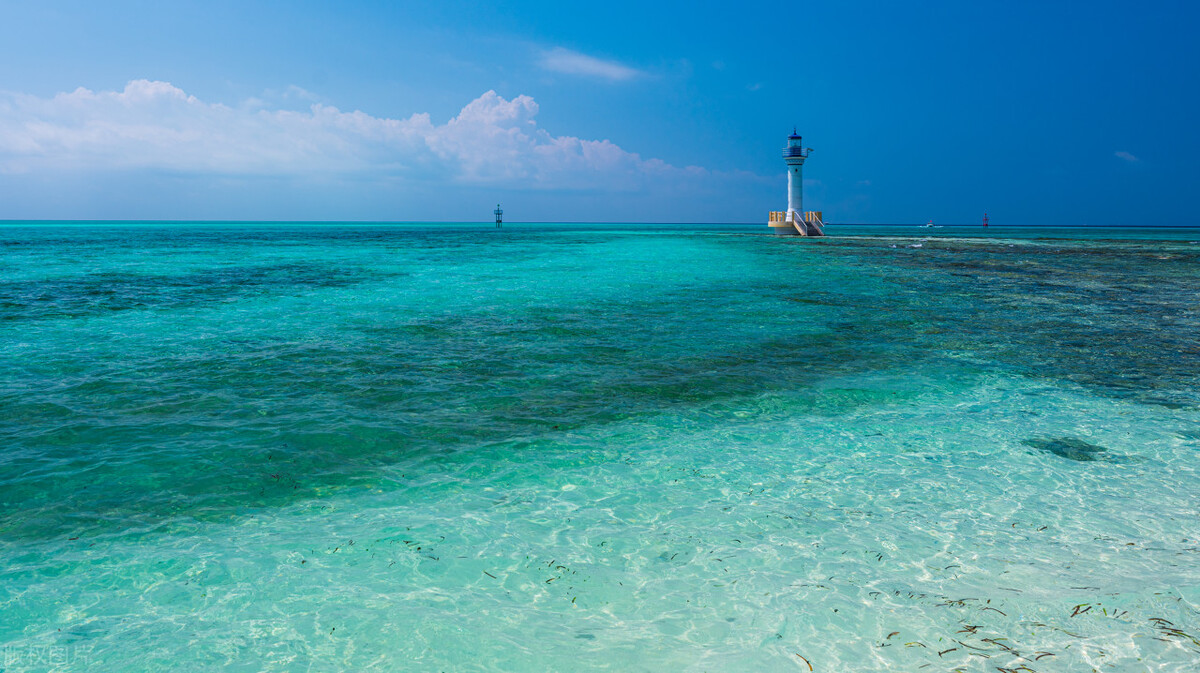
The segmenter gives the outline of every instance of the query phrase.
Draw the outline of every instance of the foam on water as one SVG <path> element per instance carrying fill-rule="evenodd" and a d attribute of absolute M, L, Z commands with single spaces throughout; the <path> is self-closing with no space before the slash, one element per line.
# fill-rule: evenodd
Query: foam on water
<path fill-rule="evenodd" d="M 315 227 L 5 229 L 0 260 L 0 505 L 0 641 L 6 670 L 705 670 L 887 670 L 1186 671 L 1200 664 L 1200 554 L 1197 398 L 1200 248 L 1186 240 L 931 238 L 915 250 L 878 236 L 790 242 L 735 229 Z"/>

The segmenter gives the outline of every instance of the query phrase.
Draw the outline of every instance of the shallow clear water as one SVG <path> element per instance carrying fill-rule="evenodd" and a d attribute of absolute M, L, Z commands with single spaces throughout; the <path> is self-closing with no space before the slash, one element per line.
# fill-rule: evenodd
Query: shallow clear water
<path fill-rule="evenodd" d="M 1200 659 L 1200 230 L 846 229 L 824 240 L 774 238 L 762 227 L 250 225 L 30 226 L 0 228 L 0 671 L 69 670 L 621 670 L 997 671 L 1194 671 Z"/>

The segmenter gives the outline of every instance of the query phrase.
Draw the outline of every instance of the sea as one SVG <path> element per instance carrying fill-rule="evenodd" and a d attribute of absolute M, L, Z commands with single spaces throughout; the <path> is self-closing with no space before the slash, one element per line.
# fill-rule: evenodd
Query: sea
<path fill-rule="evenodd" d="M 0 227 L 0 672 L 22 671 L 1020 671 L 1200 671 L 1200 228 L 829 227 L 826 239 L 772 236 L 765 225 L 724 225 L 4 222 Z"/>

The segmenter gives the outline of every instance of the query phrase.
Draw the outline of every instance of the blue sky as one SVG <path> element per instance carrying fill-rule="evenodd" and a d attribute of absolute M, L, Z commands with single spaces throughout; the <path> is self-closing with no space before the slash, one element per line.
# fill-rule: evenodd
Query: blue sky
<path fill-rule="evenodd" d="M 977 222 L 986 209 L 995 224 L 1198 224 L 1191 197 L 1200 179 L 1200 133 L 1194 120 L 1200 101 L 1200 5 L 1182 2 L 921 2 L 657 3 L 119 2 L 0 3 L 0 218 L 485 220 L 498 200 L 515 221 L 759 221 L 786 202 L 780 147 L 794 124 L 815 150 L 806 167 L 806 205 L 835 222 Z"/>

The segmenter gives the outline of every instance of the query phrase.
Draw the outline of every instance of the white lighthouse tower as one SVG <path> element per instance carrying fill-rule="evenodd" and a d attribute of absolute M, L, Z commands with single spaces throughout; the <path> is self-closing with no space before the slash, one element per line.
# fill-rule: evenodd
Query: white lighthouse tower
<path fill-rule="evenodd" d="M 794 131 L 787 139 L 787 144 L 783 149 L 782 156 L 787 166 L 788 188 L 788 202 L 786 211 L 769 213 L 769 226 L 780 234 L 808 236 L 819 236 L 823 235 L 820 213 L 804 213 L 803 208 L 803 188 L 802 167 L 812 148 L 803 147 L 801 136 Z"/>

